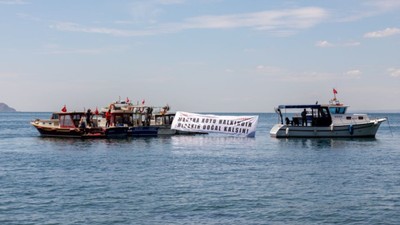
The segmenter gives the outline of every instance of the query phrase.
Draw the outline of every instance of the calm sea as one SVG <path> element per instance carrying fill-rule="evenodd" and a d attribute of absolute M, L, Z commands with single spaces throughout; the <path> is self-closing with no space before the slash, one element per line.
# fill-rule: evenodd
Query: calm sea
<path fill-rule="evenodd" d="M 49 118 L 51 113 L 0 113 L 0 224 L 201 224 L 400 224 L 400 114 L 372 114 L 373 117 L 389 117 L 389 123 L 383 123 L 374 139 L 277 139 L 269 137 L 269 131 L 277 120 L 274 114 L 260 114 L 256 138 L 239 138 L 214 135 L 165 137 L 161 138 L 138 138 L 123 140 L 93 140 L 41 138 L 38 133 L 29 123 L 34 118 Z"/>

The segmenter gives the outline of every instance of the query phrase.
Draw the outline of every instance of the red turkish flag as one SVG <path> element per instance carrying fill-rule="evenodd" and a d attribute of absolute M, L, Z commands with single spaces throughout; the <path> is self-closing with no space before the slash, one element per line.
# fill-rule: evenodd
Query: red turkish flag
<path fill-rule="evenodd" d="M 65 104 L 64 107 L 60 110 L 63 112 L 67 112 L 67 109 Z"/>

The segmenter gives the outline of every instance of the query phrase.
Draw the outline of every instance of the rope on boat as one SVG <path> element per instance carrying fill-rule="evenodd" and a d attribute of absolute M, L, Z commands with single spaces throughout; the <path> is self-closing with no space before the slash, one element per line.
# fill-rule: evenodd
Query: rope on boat
<path fill-rule="evenodd" d="M 388 123 L 389 129 L 391 133 L 392 138 L 393 136 L 392 130 L 390 125 L 389 118 L 387 117 L 385 117 Z"/>

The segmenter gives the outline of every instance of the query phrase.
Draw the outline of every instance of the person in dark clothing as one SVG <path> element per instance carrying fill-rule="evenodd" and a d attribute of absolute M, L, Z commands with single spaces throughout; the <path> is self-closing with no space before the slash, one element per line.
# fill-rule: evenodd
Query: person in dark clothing
<path fill-rule="evenodd" d="M 91 109 L 88 109 L 86 113 L 86 122 L 87 126 L 92 126 L 91 120 L 92 114 Z"/>
<path fill-rule="evenodd" d="M 307 112 L 305 108 L 301 114 L 302 118 L 302 126 L 307 126 Z"/>
<path fill-rule="evenodd" d="M 291 123 L 291 122 L 287 116 L 285 119 L 286 125 L 290 125 Z"/>

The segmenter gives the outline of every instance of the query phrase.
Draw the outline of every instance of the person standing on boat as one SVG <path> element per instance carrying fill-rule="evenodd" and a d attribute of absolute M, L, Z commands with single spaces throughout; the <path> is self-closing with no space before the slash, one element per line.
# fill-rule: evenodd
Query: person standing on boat
<path fill-rule="evenodd" d="M 307 112 L 305 108 L 304 109 L 302 113 L 301 112 L 302 120 L 302 126 L 307 126 L 307 119 L 306 115 L 307 117 Z"/>
<path fill-rule="evenodd" d="M 110 126 L 111 114 L 111 109 L 109 109 L 106 113 L 105 115 L 106 119 L 106 127 L 109 127 Z"/>
<path fill-rule="evenodd" d="M 91 109 L 88 109 L 86 113 L 86 122 L 87 126 L 91 126 L 92 125 L 91 120 L 92 114 Z"/>
<path fill-rule="evenodd" d="M 79 129 L 84 132 L 86 131 L 86 124 L 84 118 L 85 117 L 81 117 L 79 124 Z"/>

